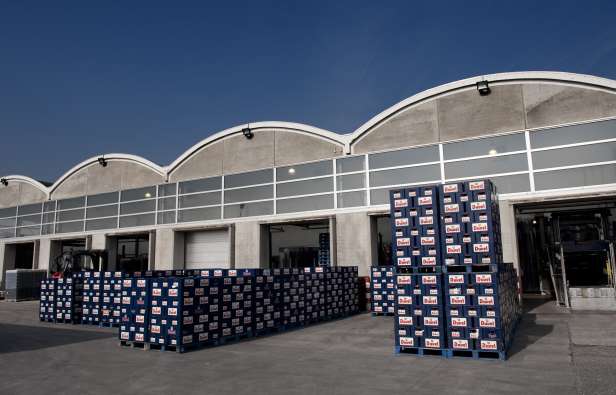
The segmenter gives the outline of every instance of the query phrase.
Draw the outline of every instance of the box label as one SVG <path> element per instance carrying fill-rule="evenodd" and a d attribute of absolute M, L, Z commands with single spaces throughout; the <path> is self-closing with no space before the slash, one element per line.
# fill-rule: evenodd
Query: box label
<path fill-rule="evenodd" d="M 483 318 L 483 317 L 479 319 L 479 326 L 483 328 L 495 328 L 496 326 L 496 322 L 495 318 Z"/>
<path fill-rule="evenodd" d="M 456 184 L 449 184 L 443 186 L 443 191 L 446 193 L 451 193 L 458 192 L 458 185 Z"/>
<path fill-rule="evenodd" d="M 485 201 L 481 201 L 479 202 L 471 202 L 471 210 L 474 211 L 486 210 L 486 203 Z"/>
<path fill-rule="evenodd" d="M 421 264 L 424 266 L 435 266 L 436 264 L 436 258 L 434 257 L 422 257 L 421 260 Z"/>
<path fill-rule="evenodd" d="M 459 212 L 459 205 L 457 204 L 448 204 L 444 205 L 444 212 L 447 213 L 454 213 Z"/>
<path fill-rule="evenodd" d="M 410 266 L 411 264 L 411 258 L 409 257 L 404 257 L 400 258 L 397 258 L 397 262 L 398 266 Z"/>
<path fill-rule="evenodd" d="M 437 276 L 433 275 L 423 275 L 425 276 L 421 276 L 422 280 L 422 284 L 429 285 L 436 285 L 437 283 Z"/>
<path fill-rule="evenodd" d="M 487 232 L 488 230 L 488 224 L 483 222 L 479 223 L 473 223 L 472 226 L 472 231 L 475 232 Z"/>
<path fill-rule="evenodd" d="M 410 337 L 401 337 L 399 338 L 400 346 L 404 346 L 413 347 L 415 346 L 414 342 L 414 338 Z"/>
<path fill-rule="evenodd" d="M 480 343 L 480 348 L 483 350 L 497 350 L 497 343 L 496 341 L 486 340 L 481 340 Z"/>
<path fill-rule="evenodd" d="M 420 225 L 429 225 L 433 224 L 433 217 L 431 216 L 422 216 L 424 217 L 419 217 L 419 221 Z"/>
<path fill-rule="evenodd" d="M 396 239 L 397 246 L 400 247 L 410 246 L 410 238 L 400 238 Z"/>
<path fill-rule="evenodd" d="M 401 275 L 397 276 L 397 283 L 400 284 L 406 285 L 410 285 L 412 282 L 411 276 L 410 276 Z"/>
<path fill-rule="evenodd" d="M 467 339 L 455 339 L 454 341 L 453 339 L 452 345 L 454 349 L 467 349 L 469 348 L 469 344 Z"/>
<path fill-rule="evenodd" d="M 434 245 L 435 243 L 435 238 L 433 237 L 421 237 L 420 244 L 423 245 Z"/>
<path fill-rule="evenodd" d="M 454 327 L 466 327 L 467 325 L 467 318 L 461 317 L 452 317 L 451 320 L 451 325 Z"/>
<path fill-rule="evenodd" d="M 440 348 L 440 340 L 438 339 L 425 338 L 425 346 L 428 348 Z"/>
<path fill-rule="evenodd" d="M 445 230 L 447 234 L 455 233 L 459 233 L 460 231 L 460 225 L 458 224 L 449 224 L 445 226 Z"/>
<path fill-rule="evenodd" d="M 412 297 L 408 296 L 398 296 L 398 304 L 403 305 L 409 305 L 413 304 L 412 301 Z"/>
<path fill-rule="evenodd" d="M 478 304 L 481 305 L 494 305 L 494 297 L 492 296 L 478 296 Z"/>
<path fill-rule="evenodd" d="M 408 207 L 408 199 L 395 199 L 394 202 L 394 206 L 395 208 L 399 208 Z"/>
<path fill-rule="evenodd" d="M 473 247 L 473 251 L 476 253 L 485 253 L 489 252 L 489 244 L 487 243 L 480 243 L 478 244 L 474 244 Z"/>
<path fill-rule="evenodd" d="M 464 305 L 466 302 L 466 297 L 461 295 L 450 295 L 450 304 L 453 305 Z"/>
<path fill-rule="evenodd" d="M 426 305 L 436 305 L 438 304 L 438 300 L 437 296 L 423 296 L 423 304 Z"/>
<path fill-rule="evenodd" d="M 492 284 L 492 274 L 476 274 L 475 277 L 475 283 L 478 284 Z"/>
<path fill-rule="evenodd" d="M 438 317 L 424 317 L 424 325 L 427 326 L 437 326 L 439 325 L 439 321 Z"/>
<path fill-rule="evenodd" d="M 395 221 L 395 226 L 398 227 L 405 227 L 409 226 L 409 219 L 407 218 L 396 218 Z"/>
<path fill-rule="evenodd" d="M 465 282 L 464 275 L 460 274 L 452 274 L 448 275 L 448 283 L 451 284 L 464 284 Z"/>
<path fill-rule="evenodd" d="M 399 316 L 399 325 L 403 326 L 406 325 L 413 325 L 413 317 L 411 316 Z"/>
<path fill-rule="evenodd" d="M 469 182 L 469 190 L 473 191 L 476 190 L 481 190 L 485 189 L 484 181 L 476 181 L 472 182 Z"/>
<path fill-rule="evenodd" d="M 459 245 L 447 245 L 446 248 L 446 253 L 449 254 L 461 254 L 461 246 Z"/>
<path fill-rule="evenodd" d="M 430 196 L 426 196 L 422 197 L 419 197 L 418 200 L 418 205 L 431 205 L 432 203 L 432 197 Z"/>

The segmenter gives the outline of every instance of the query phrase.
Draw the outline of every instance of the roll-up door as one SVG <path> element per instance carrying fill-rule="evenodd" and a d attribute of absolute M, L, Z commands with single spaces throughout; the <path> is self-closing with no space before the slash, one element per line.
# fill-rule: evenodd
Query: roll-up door
<path fill-rule="evenodd" d="M 212 230 L 187 232 L 185 236 L 185 269 L 191 269 L 214 268 L 229 268 L 229 262 L 230 248 L 227 228 L 220 230 Z"/>

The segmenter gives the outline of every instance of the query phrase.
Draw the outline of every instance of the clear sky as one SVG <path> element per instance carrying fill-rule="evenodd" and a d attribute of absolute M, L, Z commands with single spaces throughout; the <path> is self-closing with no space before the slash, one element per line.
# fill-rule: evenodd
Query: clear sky
<path fill-rule="evenodd" d="M 164 166 L 198 141 L 217 131 L 246 122 L 278 120 L 304 123 L 341 133 L 351 132 L 380 111 L 424 89 L 463 78 L 495 72 L 542 70 L 578 72 L 616 79 L 616 1 L 375 1 L 163 1 L 40 1 L 0 1 L 0 175 L 21 174 L 51 182 L 79 162 L 94 155 L 115 152 L 137 154 Z"/>

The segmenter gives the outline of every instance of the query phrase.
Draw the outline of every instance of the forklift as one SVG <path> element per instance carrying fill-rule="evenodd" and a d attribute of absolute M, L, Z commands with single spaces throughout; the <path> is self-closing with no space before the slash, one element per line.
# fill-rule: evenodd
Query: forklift
<path fill-rule="evenodd" d="M 107 271 L 108 259 L 108 254 L 106 250 L 78 250 L 66 252 L 56 257 L 55 262 L 54 271 L 52 277 L 57 278 L 70 277 L 70 273 L 85 271 Z"/>

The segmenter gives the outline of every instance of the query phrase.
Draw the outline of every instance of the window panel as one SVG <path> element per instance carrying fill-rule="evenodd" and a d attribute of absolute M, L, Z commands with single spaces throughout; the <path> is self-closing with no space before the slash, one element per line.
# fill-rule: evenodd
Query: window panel
<path fill-rule="evenodd" d="M 44 213 L 42 216 L 42 223 L 53 223 L 55 220 L 55 213 L 53 212 L 49 212 L 51 213 Z"/>
<path fill-rule="evenodd" d="M 365 170 L 365 156 L 356 156 L 352 157 L 340 158 L 336 160 L 336 172 L 341 173 Z"/>
<path fill-rule="evenodd" d="M 56 207 L 56 201 L 48 201 L 43 203 L 43 211 L 45 212 L 54 211 Z"/>
<path fill-rule="evenodd" d="M 158 220 L 158 224 L 166 224 L 175 223 L 175 219 L 176 215 L 175 211 L 167 211 L 163 212 L 159 212 L 157 222 Z"/>
<path fill-rule="evenodd" d="M 10 238 L 15 237 L 15 228 L 12 228 L 8 229 L 0 229 L 0 238 Z"/>
<path fill-rule="evenodd" d="M 173 196 L 177 194 L 177 183 L 173 183 L 169 184 L 160 184 L 158 187 L 158 197 L 160 197 Z"/>
<path fill-rule="evenodd" d="M 369 166 L 371 170 L 381 168 L 408 165 L 412 165 L 420 163 L 439 161 L 439 155 L 438 146 L 425 147 L 408 149 L 374 154 L 369 155 Z"/>
<path fill-rule="evenodd" d="M 514 151 L 518 151 L 526 149 L 524 132 L 516 134 L 487 138 L 476 139 L 454 143 L 443 144 L 443 154 L 445 160 L 476 156 L 489 155 Z"/>
<path fill-rule="evenodd" d="M 78 197 L 74 198 L 58 200 L 57 203 L 57 210 L 73 209 L 76 208 L 83 207 L 85 204 L 85 197 Z"/>
<path fill-rule="evenodd" d="M 143 213 L 148 212 L 155 211 L 156 205 L 156 200 L 149 200 L 145 201 L 141 201 L 129 203 L 125 203 L 121 204 L 120 211 L 120 215 L 130 214 L 137 213 Z"/>
<path fill-rule="evenodd" d="M 47 225 L 42 225 L 41 230 L 42 235 L 49 235 L 54 233 L 54 224 L 45 224 Z"/>
<path fill-rule="evenodd" d="M 287 183 L 277 184 L 277 196 L 282 197 L 298 195 L 310 194 L 333 191 L 333 177 L 327 177 L 329 178 L 315 179 Z"/>
<path fill-rule="evenodd" d="M 245 188 L 234 190 L 225 190 L 225 203 L 231 203 L 254 200 L 266 199 L 273 198 L 273 186 L 271 185 L 264 186 Z"/>
<path fill-rule="evenodd" d="M 118 208 L 116 204 L 112 205 L 90 208 L 87 209 L 86 216 L 88 218 L 94 218 L 114 216 L 118 216 Z"/>
<path fill-rule="evenodd" d="M 21 237 L 34 236 L 40 235 L 40 226 L 36 226 L 34 227 L 17 228 L 17 237 Z"/>
<path fill-rule="evenodd" d="M 380 189 L 374 189 L 370 191 L 370 201 L 371 205 L 374 205 L 389 204 L 389 188 L 384 188 Z"/>
<path fill-rule="evenodd" d="M 119 197 L 118 192 L 114 192 L 110 193 L 106 193 L 87 196 L 87 205 L 92 206 L 108 204 L 118 203 Z"/>
<path fill-rule="evenodd" d="M 581 142 L 616 138 L 616 120 L 610 120 L 608 121 L 596 122 L 587 124 L 570 126 L 544 130 L 536 131 L 530 133 L 531 148 L 541 148 L 553 146 L 577 143 Z"/>
<path fill-rule="evenodd" d="M 16 225 L 16 218 L 12 217 L 14 218 L 8 218 L 0 219 L 0 228 L 13 227 Z"/>
<path fill-rule="evenodd" d="M 17 207 L 12 207 L 8 208 L 0 209 L 0 218 L 11 217 L 13 217 L 17 215 Z"/>
<path fill-rule="evenodd" d="M 127 201 L 147 199 L 156 197 L 156 186 L 150 186 L 146 187 L 126 190 L 121 191 L 121 202 Z"/>
<path fill-rule="evenodd" d="M 507 156 L 469 160 L 449 163 L 445 163 L 445 174 L 447 179 L 452 179 L 464 177 L 478 176 L 528 170 L 528 164 L 526 154 L 516 154 Z"/>
<path fill-rule="evenodd" d="M 57 212 L 56 220 L 59 222 L 76 220 L 85 218 L 84 217 L 84 209 L 77 209 L 73 210 L 63 211 Z"/>
<path fill-rule="evenodd" d="M 325 161 L 289 166 L 281 167 L 277 168 L 276 173 L 277 181 L 285 181 L 298 179 L 302 178 L 322 176 L 332 174 L 332 161 L 330 160 Z"/>
<path fill-rule="evenodd" d="M 330 209 L 334 207 L 333 194 L 326 194 L 328 195 L 311 196 L 299 198 L 286 199 L 277 201 L 277 213 L 286 213 L 308 211 L 327 209 Z"/>
<path fill-rule="evenodd" d="M 598 162 L 611 161 L 616 160 L 616 142 L 605 143 L 566 148 L 554 150 L 542 151 L 532 153 L 533 159 L 533 165 L 534 169 L 538 169 Z"/>
<path fill-rule="evenodd" d="M 17 226 L 21 226 L 40 225 L 41 223 L 41 214 L 36 214 L 38 215 L 32 215 L 28 216 L 18 217 L 17 224 Z"/>
<path fill-rule="evenodd" d="M 225 179 L 224 182 L 225 188 L 232 188 L 245 186 L 258 184 L 271 183 L 273 180 L 273 169 L 267 169 L 250 172 L 229 175 L 225 175 Z"/>
<path fill-rule="evenodd" d="M 542 190 L 575 187 L 587 186 L 605 184 L 616 183 L 616 165 L 612 164 L 608 165 L 596 166 L 536 173 L 534 173 L 536 190 Z"/>
<path fill-rule="evenodd" d="M 113 229 L 117 228 L 117 218 L 104 218 L 102 219 L 98 219 L 86 220 L 86 230 L 89 231 L 94 230 Z"/>
<path fill-rule="evenodd" d="M 222 177 L 213 177 L 211 178 L 199 179 L 195 180 L 185 181 L 179 183 L 179 193 L 182 194 L 198 192 L 206 191 L 217 190 L 221 189 L 222 185 Z"/>
<path fill-rule="evenodd" d="M 370 173 L 370 187 L 379 186 L 413 183 L 430 182 L 440 180 L 440 169 L 439 165 L 429 165 L 427 166 L 423 166 L 407 168 L 379 171 L 374 171 Z"/>
<path fill-rule="evenodd" d="M 490 178 L 496 186 L 498 194 L 522 192 L 530 191 L 530 182 L 528 174 L 521 174 L 517 175 L 494 177 L 490 177 Z"/>
<path fill-rule="evenodd" d="M 135 215 L 120 217 L 120 228 L 131 227 L 144 226 L 153 225 L 155 222 L 155 213 L 145 214 Z"/>
<path fill-rule="evenodd" d="M 338 193 L 338 207 L 341 208 L 351 207 L 364 206 L 365 205 L 366 195 L 365 191 L 357 191 L 353 192 Z"/>
<path fill-rule="evenodd" d="M 78 221 L 74 222 L 56 223 L 56 232 L 54 233 L 63 233 L 78 232 L 82 232 L 84 224 L 83 221 Z"/>
<path fill-rule="evenodd" d="M 210 208 L 189 209 L 183 210 L 179 210 L 177 214 L 178 215 L 177 222 L 181 222 L 202 221 L 209 220 L 220 219 L 221 215 L 220 207 L 208 207 Z"/>
<path fill-rule="evenodd" d="M 365 188 L 365 174 L 361 173 L 359 174 L 348 175 L 342 176 L 337 176 L 337 190 L 343 190 Z"/>
<path fill-rule="evenodd" d="M 229 218 L 246 217 L 262 215 L 269 215 L 273 214 L 273 201 L 266 201 L 268 202 L 245 203 L 234 205 L 229 205 L 224 207 L 224 217 Z"/>
<path fill-rule="evenodd" d="M 176 197 L 167 197 L 169 198 L 164 198 L 158 199 L 158 211 L 172 210 L 176 208 Z"/>
<path fill-rule="evenodd" d="M 42 204 L 38 203 L 39 204 L 34 204 L 19 206 L 18 209 L 18 215 L 26 215 L 40 213 L 42 212 Z"/>
<path fill-rule="evenodd" d="M 185 208 L 201 206 L 214 205 L 221 203 L 221 192 L 211 192 L 209 193 L 197 194 L 179 197 L 179 208 Z M 172 206 L 167 208 L 173 208 Z"/>

